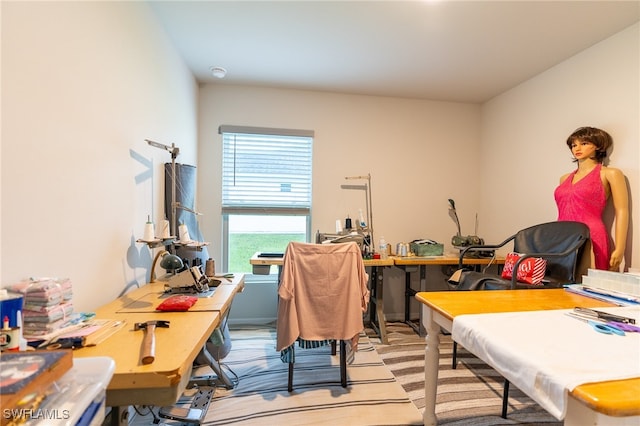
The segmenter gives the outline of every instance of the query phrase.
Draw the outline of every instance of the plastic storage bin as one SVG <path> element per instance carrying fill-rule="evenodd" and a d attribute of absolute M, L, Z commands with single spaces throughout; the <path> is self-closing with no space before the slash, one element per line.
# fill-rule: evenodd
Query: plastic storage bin
<path fill-rule="evenodd" d="M 113 375 L 115 363 L 111 357 L 88 357 L 86 358 L 74 358 L 73 367 L 51 386 L 49 395 L 38 409 L 33 412 L 33 417 L 25 424 L 29 425 L 66 426 L 99 426 L 104 422 L 105 412 L 106 389 Z"/>

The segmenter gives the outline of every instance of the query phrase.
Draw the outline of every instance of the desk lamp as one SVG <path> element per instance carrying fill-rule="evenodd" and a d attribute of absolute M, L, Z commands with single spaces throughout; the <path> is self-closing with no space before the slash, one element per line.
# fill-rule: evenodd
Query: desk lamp
<path fill-rule="evenodd" d="M 160 250 L 156 255 L 152 263 L 150 275 L 150 283 L 153 283 L 157 281 L 155 272 L 155 268 L 158 261 L 161 257 L 160 266 L 168 271 L 171 275 L 175 275 L 175 272 L 180 269 L 184 266 L 182 260 L 176 255 L 172 254 L 165 250 Z"/>

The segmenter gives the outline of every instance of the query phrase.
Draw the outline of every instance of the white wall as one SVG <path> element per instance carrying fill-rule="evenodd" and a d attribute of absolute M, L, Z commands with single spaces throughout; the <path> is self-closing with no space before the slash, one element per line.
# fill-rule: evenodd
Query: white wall
<path fill-rule="evenodd" d="M 346 176 L 371 174 L 374 228 L 376 239 L 383 235 L 392 244 L 425 236 L 447 243 L 457 229 L 448 215 L 447 198 L 454 198 L 459 202 L 461 218 L 470 232 L 479 198 L 474 183 L 458 185 L 460 172 L 472 177 L 479 172 L 479 106 L 474 105 L 403 99 L 252 87 L 209 85 L 202 86 L 200 94 L 199 180 L 198 207 L 208 214 L 202 221 L 203 232 L 213 241 L 211 253 L 220 258 L 220 196 L 221 136 L 217 134 L 219 124 L 229 124 L 314 130 L 312 230 L 334 232 L 336 219 L 357 218 L 359 208 L 366 208 L 364 192 L 340 189 L 340 185 L 354 182 L 345 180 Z"/>
<path fill-rule="evenodd" d="M 170 160 L 168 152 L 150 147 L 143 140 L 147 138 L 169 144 L 174 141 L 181 149 L 180 161 L 193 164 L 196 160 L 197 84 L 173 48 L 147 5 L 141 2 L 2 2 L 2 214 L 1 281 L 4 286 L 28 277 L 69 277 L 73 284 L 75 309 L 79 311 L 91 310 L 115 298 L 129 286 L 144 284 L 147 280 L 152 254 L 146 247 L 134 242 L 141 237 L 148 213 L 157 222 L 163 215 L 163 195 L 162 164 Z"/>
<path fill-rule="evenodd" d="M 221 222 L 220 218 L 221 154 L 221 137 L 218 133 L 218 125 L 226 124 L 314 130 L 312 224 L 312 231 L 335 232 L 335 220 L 358 216 L 358 208 L 366 208 L 364 192 L 340 189 L 347 176 L 371 174 L 374 228 L 374 239 L 384 236 L 392 244 L 428 237 L 448 244 L 457 227 L 448 216 L 447 198 L 456 198 L 460 207 L 461 219 L 470 233 L 479 199 L 476 184 L 458 176 L 477 176 L 479 172 L 479 106 L 474 105 L 403 99 L 252 87 L 203 85 L 200 92 L 199 141 L 198 208 L 205 213 L 200 222 L 203 233 L 212 243 L 210 255 L 220 260 Z M 398 290 L 385 293 L 386 312 L 401 311 L 404 304 L 404 275 L 394 268 L 386 273 L 385 284 Z M 254 314 L 265 300 L 276 300 L 275 296 L 264 296 L 265 288 L 250 288 L 240 297 L 254 300 L 256 305 L 245 314 Z"/>
<path fill-rule="evenodd" d="M 484 236 L 497 240 L 530 224 L 556 220 L 557 214 L 553 193 L 561 175 L 575 169 L 565 139 L 579 126 L 594 126 L 607 130 L 615 140 L 609 166 L 621 169 L 629 180 L 631 220 L 626 260 L 634 267 L 640 267 L 640 210 L 637 206 L 640 186 L 639 162 L 640 154 L 640 35 L 639 24 L 635 24 L 488 102 L 482 106 L 482 148 L 480 156 L 482 171 L 480 210 L 486 224 Z"/>

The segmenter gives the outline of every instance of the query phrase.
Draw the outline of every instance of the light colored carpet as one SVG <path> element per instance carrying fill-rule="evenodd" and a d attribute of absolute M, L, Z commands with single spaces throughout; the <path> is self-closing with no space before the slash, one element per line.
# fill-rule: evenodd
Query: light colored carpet
<path fill-rule="evenodd" d="M 464 425 L 474 426 L 491 425 L 535 425 L 558 426 L 564 424 L 549 414 L 537 404 L 512 385 L 509 394 L 509 404 L 507 419 L 501 419 L 503 379 L 498 373 L 458 345 L 457 368 L 452 369 L 452 341 L 449 335 L 441 335 L 440 362 L 436 408 L 436 414 L 440 424 L 453 426 Z M 417 335 L 406 323 L 393 322 L 386 325 L 389 341 L 389 345 L 383 345 L 371 329 L 367 333 L 379 354 L 422 413 L 424 409 L 424 372 L 425 338 Z"/>

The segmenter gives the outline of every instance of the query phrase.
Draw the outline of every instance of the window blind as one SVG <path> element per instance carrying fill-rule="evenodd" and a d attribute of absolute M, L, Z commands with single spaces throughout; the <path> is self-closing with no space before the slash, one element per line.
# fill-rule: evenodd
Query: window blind
<path fill-rule="evenodd" d="M 247 128 L 227 126 L 221 126 L 223 147 L 222 194 L 222 212 L 228 214 L 248 213 L 257 214 L 281 213 L 288 214 L 309 214 L 311 205 L 312 151 L 313 132 L 305 131 L 290 131 L 278 129 Z"/>

